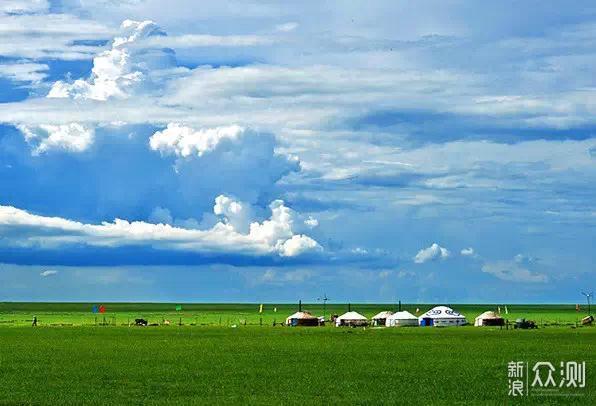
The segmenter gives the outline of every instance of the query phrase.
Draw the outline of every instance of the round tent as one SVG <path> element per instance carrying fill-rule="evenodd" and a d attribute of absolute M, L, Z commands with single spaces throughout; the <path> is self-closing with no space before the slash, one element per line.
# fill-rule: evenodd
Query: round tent
<path fill-rule="evenodd" d="M 390 311 L 382 311 L 375 315 L 372 319 L 372 324 L 375 326 L 384 326 L 386 323 L 386 319 L 394 313 Z"/>
<path fill-rule="evenodd" d="M 406 311 L 400 311 L 402 312 L 397 312 L 386 318 L 386 326 L 389 327 L 413 326 L 418 326 L 418 318 L 414 315 Z"/>
<path fill-rule="evenodd" d="M 496 313 L 492 311 L 486 311 L 475 318 L 474 326 L 504 326 L 504 319 Z"/>
<path fill-rule="evenodd" d="M 437 306 L 428 311 L 418 318 L 420 326 L 458 326 L 463 325 L 468 323 L 464 316 L 450 308 L 446 306 Z"/>
<path fill-rule="evenodd" d="M 286 322 L 286 326 L 319 326 L 319 319 L 308 312 L 304 311 L 299 311 L 287 317 Z"/>
<path fill-rule="evenodd" d="M 368 324 L 368 319 L 364 316 L 354 311 L 350 311 L 336 318 L 335 323 L 336 321 L 336 326 L 364 326 Z"/>

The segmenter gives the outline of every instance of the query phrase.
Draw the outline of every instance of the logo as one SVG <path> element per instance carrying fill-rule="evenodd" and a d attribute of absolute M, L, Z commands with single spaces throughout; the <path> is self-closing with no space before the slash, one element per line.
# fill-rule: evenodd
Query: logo
<path fill-rule="evenodd" d="M 586 369 L 585 362 L 572 361 L 560 362 L 557 367 L 550 362 L 544 361 L 536 362 L 531 368 L 527 362 L 519 361 L 511 361 L 507 364 L 508 384 L 508 395 L 513 397 L 524 396 L 580 396 L 584 394 L 580 391 L 586 387 Z"/>

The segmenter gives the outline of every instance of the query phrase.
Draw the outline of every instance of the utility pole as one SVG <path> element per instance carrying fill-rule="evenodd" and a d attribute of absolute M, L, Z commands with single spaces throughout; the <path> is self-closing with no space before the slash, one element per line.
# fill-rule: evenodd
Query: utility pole
<path fill-rule="evenodd" d="M 582 290 L 581 294 L 585 296 L 588 304 L 588 315 L 591 315 L 591 300 L 593 296 L 593 292 L 583 292 Z"/>
<path fill-rule="evenodd" d="M 323 317 L 325 321 L 326 319 L 326 304 L 329 299 L 326 295 L 326 293 L 324 293 L 323 298 L 319 298 L 316 300 L 322 300 L 323 302 Z"/>

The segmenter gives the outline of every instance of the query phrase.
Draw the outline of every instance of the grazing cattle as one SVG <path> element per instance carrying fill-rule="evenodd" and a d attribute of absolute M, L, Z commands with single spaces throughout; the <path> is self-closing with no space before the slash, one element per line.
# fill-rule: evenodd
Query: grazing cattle
<path fill-rule="evenodd" d="M 146 326 L 148 325 L 148 321 L 144 319 L 138 318 L 140 319 L 135 319 L 135 325 L 138 326 Z"/>

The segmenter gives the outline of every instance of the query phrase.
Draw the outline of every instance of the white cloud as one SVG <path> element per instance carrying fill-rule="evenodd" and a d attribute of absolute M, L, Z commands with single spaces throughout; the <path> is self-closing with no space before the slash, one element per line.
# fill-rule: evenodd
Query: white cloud
<path fill-rule="evenodd" d="M 293 231 L 296 215 L 294 211 L 284 205 L 283 201 L 279 200 L 275 200 L 270 204 L 271 214 L 271 218 L 260 223 L 254 222 L 250 224 L 250 230 L 249 235 L 260 241 L 265 241 L 268 245 L 273 246 L 284 256 L 292 256 L 297 255 L 305 251 L 314 250 L 320 248 L 317 242 L 304 235 L 295 235 Z"/>
<path fill-rule="evenodd" d="M 304 282 L 309 279 L 313 277 L 314 272 L 304 269 L 300 269 L 282 272 L 272 269 L 268 269 L 260 275 L 254 280 L 250 281 L 253 283 L 260 284 L 276 284 L 299 283 Z"/>
<path fill-rule="evenodd" d="M 233 35 L 225 36 L 209 35 L 187 34 L 188 35 L 170 36 L 157 36 L 149 37 L 139 42 L 137 46 L 142 47 L 148 46 L 157 47 L 185 48 L 202 47 L 244 47 L 273 44 L 274 40 L 267 37 L 256 35 Z"/>
<path fill-rule="evenodd" d="M 514 260 L 516 263 L 528 265 L 537 262 L 538 259 L 534 257 L 526 255 L 520 253 L 516 255 L 515 254 Z"/>
<path fill-rule="evenodd" d="M 291 257 L 299 255 L 306 252 L 318 250 L 321 249 L 319 245 L 316 241 L 309 237 L 305 235 L 299 234 L 301 235 L 294 235 L 282 243 L 277 245 L 279 251 L 282 256 Z"/>
<path fill-rule="evenodd" d="M 280 24 L 275 26 L 276 31 L 285 32 L 290 32 L 295 30 L 300 25 L 296 22 L 288 22 L 286 23 Z"/>
<path fill-rule="evenodd" d="M 100 48 L 93 45 L 87 45 L 81 41 L 105 39 L 113 34 L 111 29 L 95 21 L 85 20 L 69 14 L 32 14 L 4 15 L 0 14 L 0 55 L 13 58 L 39 59 L 43 58 L 71 60 L 90 59 Z M 0 5 L 5 4 L 3 0 Z"/>
<path fill-rule="evenodd" d="M 482 272 L 490 274 L 500 279 L 507 281 L 537 283 L 544 283 L 548 282 L 548 276 L 544 274 L 533 272 L 523 267 L 517 261 L 497 261 L 495 262 L 487 263 L 482 266 Z"/>
<path fill-rule="evenodd" d="M 95 134 L 94 129 L 75 123 L 60 125 L 41 125 L 37 127 L 30 127 L 22 125 L 17 127 L 23 134 L 27 142 L 34 147 L 33 154 L 40 154 L 55 150 L 80 153 L 88 149 L 93 143 Z"/>
<path fill-rule="evenodd" d="M 87 79 L 78 79 L 71 83 L 57 81 L 52 87 L 47 98 L 67 98 L 100 100 L 104 101 L 110 98 L 126 98 L 146 81 L 151 70 L 166 69 L 176 66 L 173 52 L 164 49 L 145 47 L 137 49 L 132 45 L 146 38 L 166 35 L 153 21 L 140 21 L 125 20 L 121 26 L 121 36 L 115 37 L 112 43 L 111 49 L 104 51 L 94 58 L 91 77 Z"/>
<path fill-rule="evenodd" d="M 46 76 L 47 78 L 48 65 L 36 63 L 20 62 L 22 63 L 6 64 L 0 64 L 0 77 L 4 77 L 14 81 L 27 82 L 31 82 L 36 83 L 42 81 Z"/>
<path fill-rule="evenodd" d="M 475 252 L 473 248 L 471 247 L 467 248 L 465 248 L 460 251 L 460 254 L 463 256 L 474 256 L 475 254 Z"/>
<path fill-rule="evenodd" d="M 245 129 L 235 125 L 231 126 L 197 130 L 175 123 L 171 123 L 162 131 L 158 131 L 150 137 L 150 146 L 152 150 L 158 151 L 164 154 L 173 154 L 179 156 L 186 157 L 193 155 L 201 156 L 214 150 L 224 143 L 237 143 L 239 139 L 245 136 Z"/>
<path fill-rule="evenodd" d="M 447 249 L 440 246 L 436 243 L 433 243 L 432 245 L 419 251 L 414 258 L 414 262 L 419 264 L 440 259 L 442 260 L 446 259 L 450 256 L 450 252 Z"/>
<path fill-rule="evenodd" d="M 366 249 L 361 247 L 357 247 L 353 249 L 352 248 L 351 253 L 359 255 L 368 255 L 369 253 L 370 252 Z"/>
<path fill-rule="evenodd" d="M 49 8 L 49 4 L 47 0 L 3 0 L 0 4 L 0 13 L 13 14 L 38 13 L 47 11 Z"/>
<path fill-rule="evenodd" d="M 54 275 L 58 274 L 58 271 L 54 270 L 45 270 L 40 273 L 40 276 L 45 277 L 53 276 Z"/>
<path fill-rule="evenodd" d="M 224 195 L 219 195 L 215 200 L 213 211 L 215 215 L 223 217 L 223 221 L 227 224 L 229 224 L 237 230 L 244 232 L 248 231 L 250 224 L 250 220 L 254 214 L 252 209 L 248 204 L 236 201 L 229 197 Z"/>
<path fill-rule="evenodd" d="M 208 230 L 185 229 L 165 224 L 155 224 L 138 221 L 131 222 L 120 219 L 99 224 L 87 224 L 57 217 L 48 217 L 36 215 L 10 206 L 0 206 L 0 234 L 5 237 L 4 244 L 31 247 L 39 246 L 49 249 L 54 249 L 75 244 L 85 244 L 90 246 L 115 247 L 138 245 L 148 245 L 157 249 L 176 250 L 203 253 L 225 253 L 261 256 L 266 255 L 278 255 L 284 257 L 291 257 L 321 250 L 320 245 L 310 237 L 292 232 L 296 214 L 279 199 L 270 204 L 271 217 L 263 222 L 251 222 L 249 233 L 241 233 L 228 221 L 218 223 Z"/>
<path fill-rule="evenodd" d="M 300 164 L 297 158 L 276 152 L 277 140 L 272 134 L 262 133 L 235 125 L 208 129 L 195 129 L 170 122 L 165 130 L 157 132 L 150 137 L 149 144 L 151 149 L 159 152 L 164 156 L 171 155 L 175 157 L 175 167 L 183 193 L 189 200 L 209 198 L 213 199 L 220 194 L 227 193 L 253 204 L 261 194 L 271 191 L 278 180 L 291 173 L 300 171 Z"/>
<path fill-rule="evenodd" d="M 304 224 L 310 228 L 314 228 L 318 226 L 319 224 L 319 223 L 317 219 L 311 216 L 309 216 L 305 221 L 304 219 Z"/>

